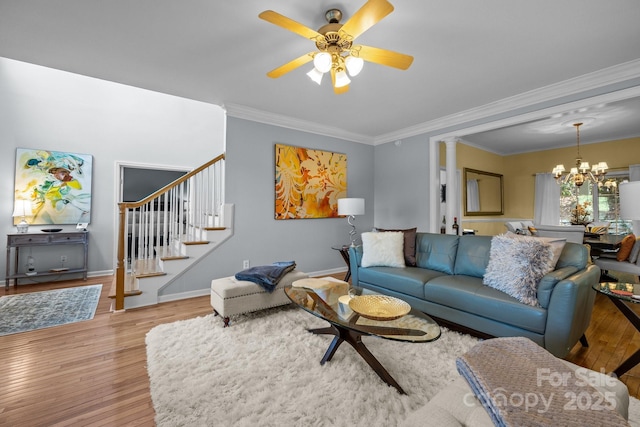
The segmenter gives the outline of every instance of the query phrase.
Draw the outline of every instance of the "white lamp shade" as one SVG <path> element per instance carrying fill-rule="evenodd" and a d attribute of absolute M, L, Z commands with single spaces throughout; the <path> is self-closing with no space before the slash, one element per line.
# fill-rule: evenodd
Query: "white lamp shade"
<path fill-rule="evenodd" d="M 358 75 L 361 71 L 363 67 L 364 62 L 362 58 L 356 57 L 350 55 L 346 57 L 345 61 L 345 65 L 350 76 L 354 77 Z"/>
<path fill-rule="evenodd" d="M 338 88 L 346 86 L 351 82 L 347 75 L 347 73 L 343 70 L 335 73 L 335 87 Z"/>
<path fill-rule="evenodd" d="M 313 60 L 314 66 L 320 73 L 325 73 L 331 70 L 332 62 L 332 58 L 330 53 L 324 52 L 320 52 L 315 55 Z"/>
<path fill-rule="evenodd" d="M 322 78 L 324 74 L 319 71 L 314 67 L 314 68 L 307 73 L 307 76 L 313 81 L 319 85 L 321 84 Z"/>
<path fill-rule="evenodd" d="M 365 200 L 362 198 L 343 198 L 338 200 L 338 215 L 353 216 L 360 215 L 364 215 L 365 211 Z"/>
<path fill-rule="evenodd" d="M 32 210 L 31 201 L 27 200 L 15 200 L 15 206 L 14 211 L 12 217 L 21 217 L 32 216 L 33 214 Z"/>
<path fill-rule="evenodd" d="M 620 216 L 622 219 L 633 220 L 640 220 L 640 181 L 634 181 L 632 182 L 624 182 L 619 185 L 620 207 Z"/>

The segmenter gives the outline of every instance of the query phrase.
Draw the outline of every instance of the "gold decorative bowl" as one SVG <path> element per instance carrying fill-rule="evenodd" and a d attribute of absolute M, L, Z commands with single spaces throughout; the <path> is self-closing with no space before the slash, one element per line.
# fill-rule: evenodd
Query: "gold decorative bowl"
<path fill-rule="evenodd" d="M 373 320 L 384 321 L 395 320 L 409 313 L 411 309 L 410 305 L 406 302 L 396 298 L 384 295 L 365 295 L 352 298 L 349 302 L 349 307 L 354 311 L 363 317 Z"/>

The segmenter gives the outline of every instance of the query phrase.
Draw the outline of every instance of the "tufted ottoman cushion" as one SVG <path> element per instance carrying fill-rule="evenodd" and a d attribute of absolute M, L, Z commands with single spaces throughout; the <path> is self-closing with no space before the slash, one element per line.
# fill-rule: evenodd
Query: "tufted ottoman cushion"
<path fill-rule="evenodd" d="M 308 274 L 294 270 L 285 275 L 278 283 L 274 291 L 271 294 L 259 285 L 253 282 L 237 280 L 234 276 L 226 277 L 212 280 L 211 285 L 211 304 L 215 312 L 224 318 L 225 328 L 229 323 L 229 316 L 256 311 L 287 304 L 291 302 L 284 292 L 284 288 L 291 285 L 294 281 L 308 277 Z"/>

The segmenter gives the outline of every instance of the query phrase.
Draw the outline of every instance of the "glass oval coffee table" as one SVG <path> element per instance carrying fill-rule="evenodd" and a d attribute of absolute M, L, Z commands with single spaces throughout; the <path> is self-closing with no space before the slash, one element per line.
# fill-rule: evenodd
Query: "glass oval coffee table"
<path fill-rule="evenodd" d="M 331 360 L 336 351 L 342 342 L 348 342 L 384 382 L 394 387 L 402 394 L 406 394 L 402 388 L 366 347 L 360 338 L 363 336 L 374 336 L 392 340 L 417 343 L 434 341 L 440 337 L 441 331 L 437 323 L 428 316 L 418 310 L 412 309 L 405 316 L 392 320 L 373 320 L 362 316 L 350 309 L 348 305 L 339 301 L 340 297 L 345 297 L 346 286 L 331 286 L 320 289 L 313 289 L 296 286 L 285 288 L 285 292 L 291 301 L 307 312 L 328 322 L 329 326 L 324 328 L 308 329 L 310 333 L 335 335 L 333 339 L 320 362 L 322 365 Z M 368 291 L 369 295 L 379 295 Z"/>

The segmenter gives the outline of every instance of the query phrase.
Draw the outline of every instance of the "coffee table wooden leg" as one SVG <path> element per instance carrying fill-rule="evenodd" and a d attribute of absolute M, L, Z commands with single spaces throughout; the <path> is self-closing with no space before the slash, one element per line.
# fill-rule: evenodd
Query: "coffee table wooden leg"
<path fill-rule="evenodd" d="M 321 365 L 323 365 L 327 362 L 331 360 L 337 349 L 344 340 L 340 337 L 339 336 L 335 336 L 320 362 Z"/>
<path fill-rule="evenodd" d="M 610 295 L 609 298 L 620 311 L 630 322 L 634 326 L 636 330 L 640 332 L 640 317 L 623 301 Z M 634 367 L 640 362 L 640 350 L 637 350 L 634 354 L 625 360 L 621 365 L 616 368 L 613 372 L 618 378 Z"/>
<path fill-rule="evenodd" d="M 620 377 L 632 368 L 636 366 L 640 361 L 640 350 L 637 350 L 634 354 L 627 359 L 618 367 L 612 372 L 616 377 Z"/>
<path fill-rule="evenodd" d="M 406 394 L 402 388 L 381 364 L 366 347 L 362 342 L 360 334 L 349 333 L 350 339 L 346 340 L 370 366 L 376 373 L 379 377 L 389 385 L 395 387 L 400 394 Z"/>
<path fill-rule="evenodd" d="M 331 327 L 312 329 L 308 331 L 317 334 L 329 334 L 335 336 L 320 363 L 322 365 L 331 360 L 337 349 L 343 341 L 349 343 L 356 351 L 368 364 L 384 382 L 396 388 L 400 394 L 406 394 L 402 388 L 368 349 L 361 340 L 362 334 L 346 329 L 331 326 Z"/>
<path fill-rule="evenodd" d="M 325 328 L 309 329 L 308 331 L 315 334 L 325 334 L 334 335 L 334 338 L 331 343 L 320 362 L 323 366 L 326 362 L 331 360 L 337 349 L 344 340 L 341 336 L 339 329 L 331 326 Z"/>

